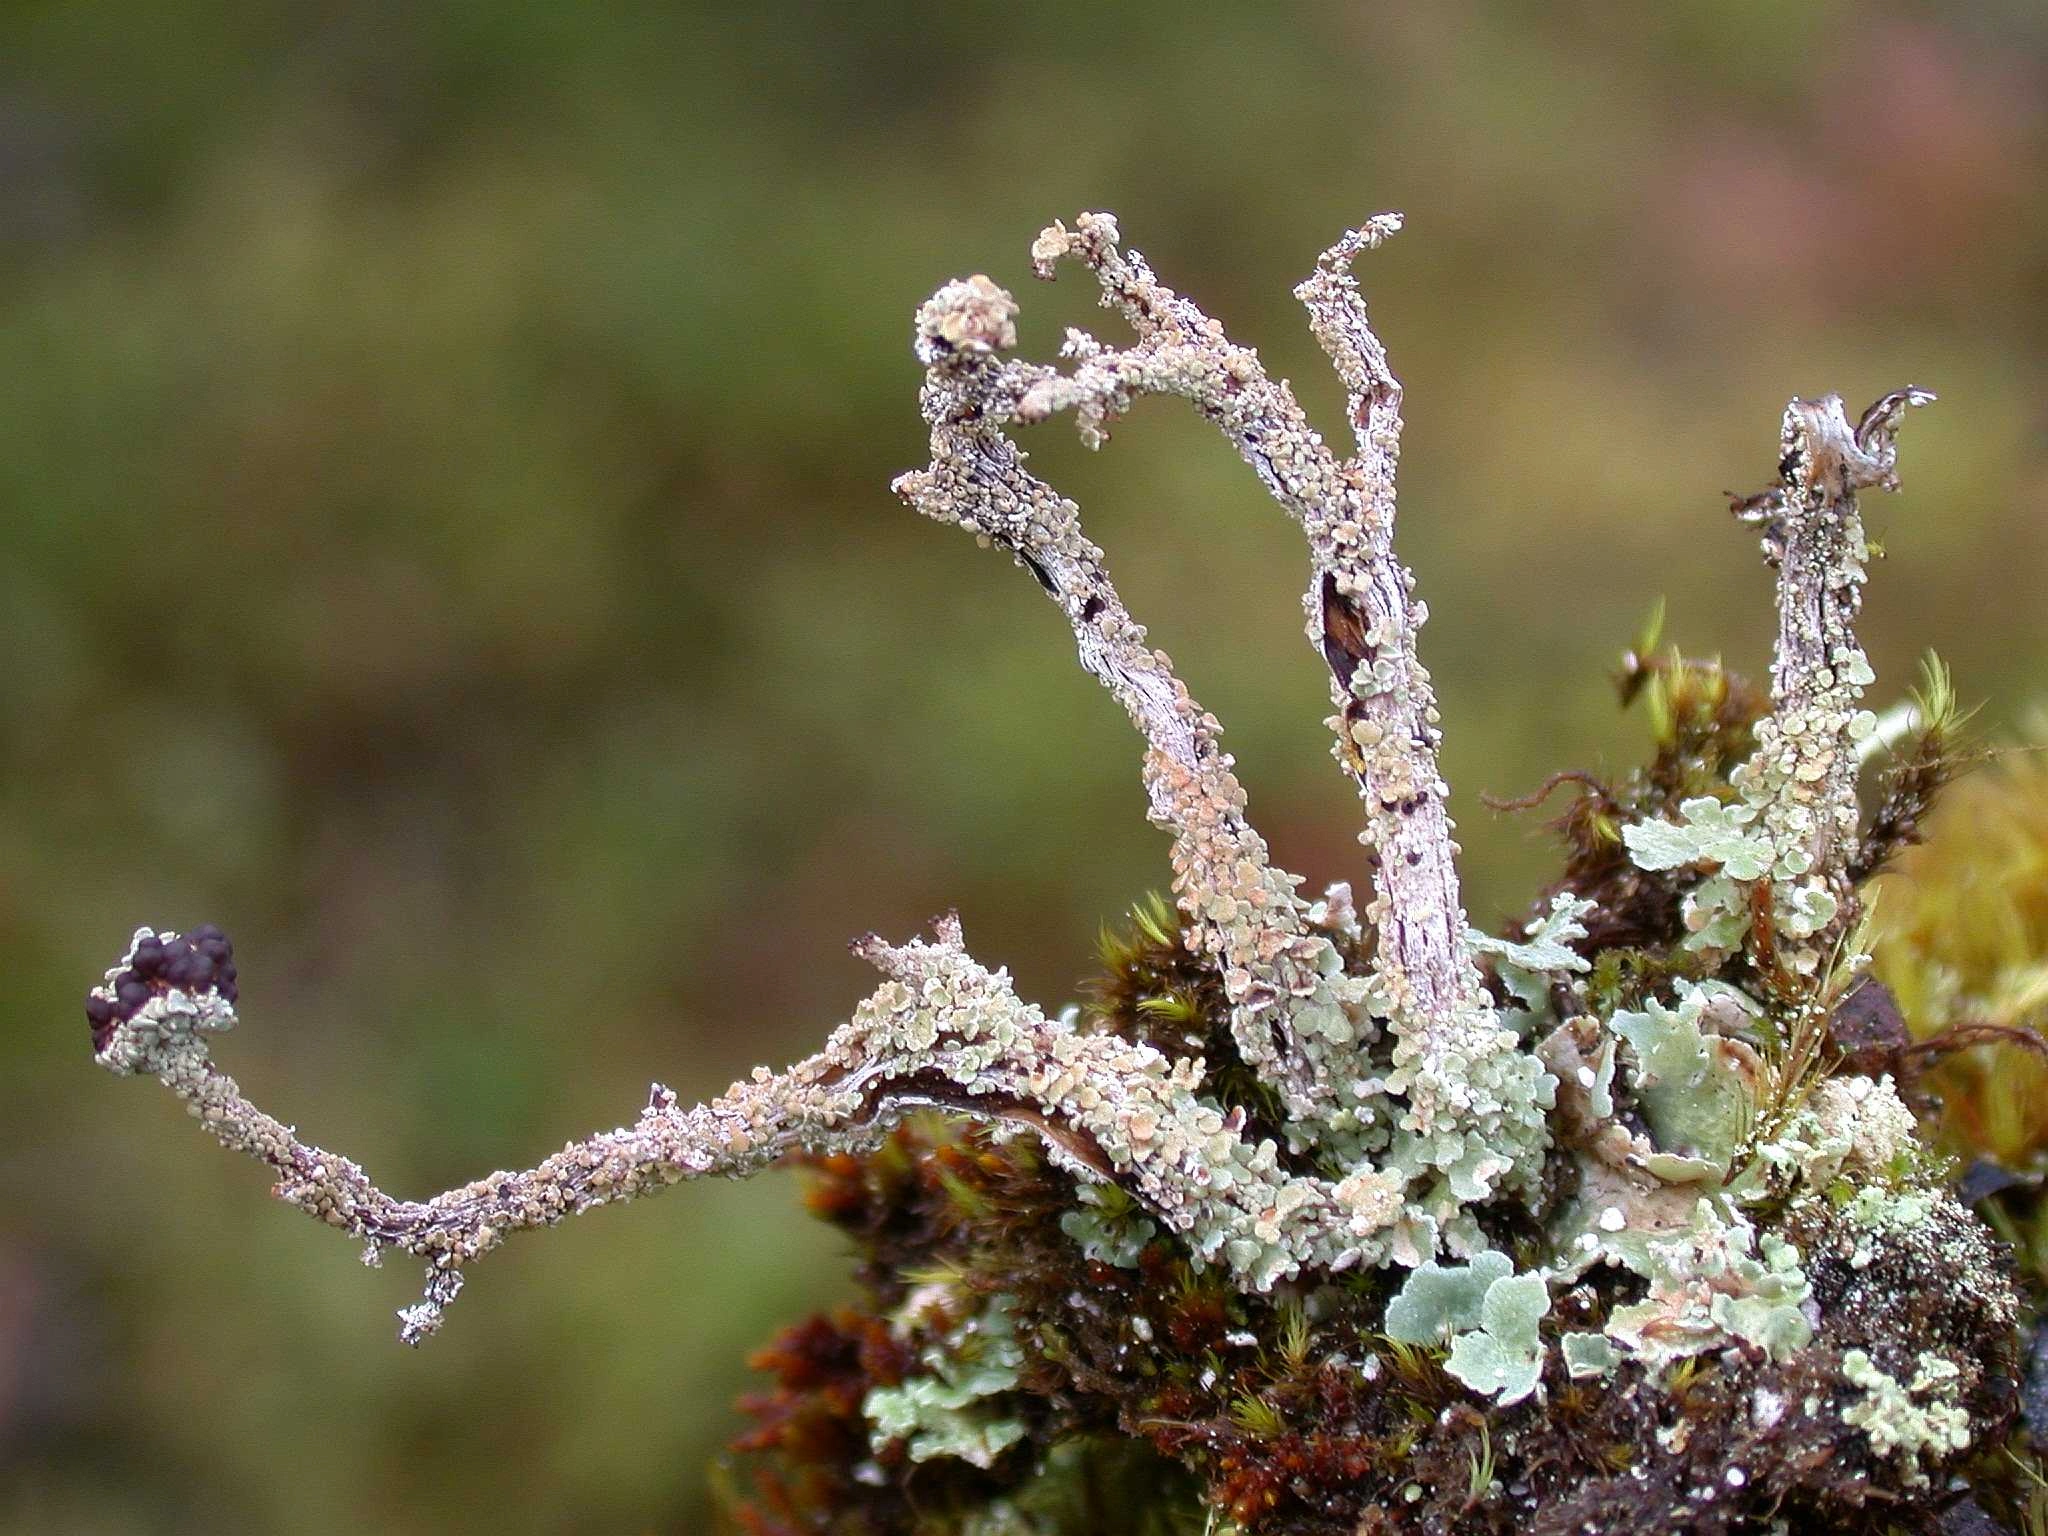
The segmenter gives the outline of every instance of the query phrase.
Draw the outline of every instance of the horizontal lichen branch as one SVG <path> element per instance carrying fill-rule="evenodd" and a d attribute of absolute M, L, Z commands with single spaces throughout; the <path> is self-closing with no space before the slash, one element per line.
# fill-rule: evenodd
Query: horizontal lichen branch
<path fill-rule="evenodd" d="M 816 1054 L 777 1074 L 761 1068 L 717 1098 L 687 1108 L 659 1084 L 633 1124 L 576 1141 L 526 1171 L 499 1172 L 419 1202 L 389 1196 L 352 1160 L 302 1141 L 294 1129 L 258 1107 L 212 1062 L 207 1038 L 236 1024 L 231 985 L 172 981 L 149 957 L 185 941 L 143 928 L 92 998 L 98 1062 L 121 1075 L 156 1075 L 224 1147 L 256 1157 L 276 1173 L 276 1197 L 364 1241 L 370 1263 L 389 1248 L 428 1261 L 426 1297 L 401 1312 L 401 1338 L 415 1345 L 436 1330 L 468 1267 L 513 1234 L 706 1175 L 744 1176 L 792 1153 L 866 1148 L 908 1114 L 937 1108 L 1037 1134 L 1054 1162 L 1081 1180 L 1116 1183 L 1187 1243 L 1198 1261 L 1223 1265 L 1256 1290 L 1309 1264 L 1338 1270 L 1397 1251 L 1411 1264 L 1427 1256 L 1431 1235 L 1401 1230 L 1400 1184 L 1368 1174 L 1338 1181 L 1288 1174 L 1272 1141 L 1248 1142 L 1241 1111 L 1226 1113 L 1201 1096 L 1203 1066 L 1109 1034 L 1089 1034 L 1017 997 L 1005 972 L 987 970 L 966 952 L 957 918 L 944 917 L 930 938 L 894 947 L 871 935 L 855 946 L 886 978 Z"/>

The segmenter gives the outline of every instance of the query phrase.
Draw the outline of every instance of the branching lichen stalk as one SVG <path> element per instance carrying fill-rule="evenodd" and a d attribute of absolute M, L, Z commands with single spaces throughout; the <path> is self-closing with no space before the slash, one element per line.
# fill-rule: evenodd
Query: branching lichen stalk
<path fill-rule="evenodd" d="M 1456 1095 L 1443 1092 L 1471 1060 L 1504 1050 L 1483 1000 L 1465 934 L 1445 784 L 1437 767 L 1438 715 L 1415 640 L 1426 611 L 1412 596 L 1412 578 L 1393 555 L 1394 475 L 1399 446 L 1401 394 L 1347 267 L 1399 228 L 1399 217 L 1384 214 L 1329 249 L 1297 292 L 1348 390 L 1359 453 L 1349 460 L 1332 452 L 1283 381 L 1271 380 L 1253 350 L 1231 343 L 1220 324 L 1155 278 L 1141 256 L 1120 248 L 1118 227 L 1107 214 L 1086 214 L 1070 230 L 1054 224 L 1033 244 L 1034 265 L 1048 278 L 1057 259 L 1076 259 L 1096 276 L 1106 305 L 1122 314 L 1139 336 L 1135 347 L 1114 351 L 1078 334 L 1067 346 L 1078 362 L 1071 375 L 1046 377 L 1025 394 L 1018 413 L 1027 422 L 1070 409 L 1086 442 L 1099 446 L 1108 423 L 1142 393 L 1181 395 L 1218 427 L 1308 538 L 1312 571 L 1306 601 L 1309 639 L 1331 668 L 1337 760 L 1356 778 L 1368 810 L 1363 840 L 1376 857 L 1375 893 L 1364 914 L 1377 939 L 1376 982 L 1413 1070 L 1409 1112 L 1417 1130 L 1459 1117 Z"/>
<path fill-rule="evenodd" d="M 1307 1126 L 1328 1115 L 1338 1098 L 1323 1041 L 1341 1045 L 1374 1028 L 1360 996 L 1340 1000 L 1327 980 L 1333 947 L 1309 931 L 1305 905 L 1294 893 L 1301 879 L 1272 867 L 1264 841 L 1246 819 L 1246 797 L 1218 740 L 1219 726 L 1190 696 L 1163 652 L 1152 649 L 1109 578 L 1100 550 L 1083 536 L 1077 506 L 1023 468 L 1025 456 L 1001 429 L 1050 371 L 998 360 L 1000 351 L 1014 344 L 1014 299 L 983 277 L 944 287 L 919 313 L 917 350 L 929 369 L 922 405 L 932 429 L 932 463 L 926 470 L 901 476 L 893 487 L 908 504 L 937 521 L 957 525 L 1011 554 L 1032 573 L 1072 624 L 1082 665 L 1119 700 L 1147 743 L 1144 776 L 1153 820 L 1173 834 L 1174 887 L 1199 951 L 1215 960 L 1233 1005 L 1233 1033 L 1245 1060 L 1281 1088 L 1291 1113 Z M 1302 1017 L 1322 1040 L 1302 1039 Z"/>

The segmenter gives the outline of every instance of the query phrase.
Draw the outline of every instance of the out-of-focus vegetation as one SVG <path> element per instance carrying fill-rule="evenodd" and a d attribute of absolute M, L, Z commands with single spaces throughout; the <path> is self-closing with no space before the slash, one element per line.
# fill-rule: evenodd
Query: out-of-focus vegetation
<path fill-rule="evenodd" d="M 1939 1053 L 1939 1068 L 1924 1087 L 1941 1105 L 1941 1138 L 1953 1155 L 1986 1158 L 2008 1171 L 2048 1174 L 2048 1054 L 2016 1045 L 2007 1032 L 2032 1031 L 2048 1035 L 2048 864 L 2048 745 L 2008 754 L 1949 789 L 1925 843 L 1911 852 L 1879 889 L 1876 969 L 1923 1040 L 1979 1041 L 1973 1049 Z M 2034 1259 L 2048 1281 L 2048 1243 Z"/>
<path fill-rule="evenodd" d="M 1334 232 L 1379 207 L 1406 209 L 1411 230 L 1362 272 L 1409 392 L 1402 544 L 1423 582 L 1476 918 L 1518 909 L 1551 857 L 1532 822 L 1495 819 L 1476 798 L 1635 753 L 1604 673 L 1660 591 L 1672 638 L 1754 668 L 1768 652 L 1769 579 L 1716 497 L 1767 481 L 1786 394 L 1927 384 L 1945 397 L 1908 430 L 1905 496 L 1878 501 L 1869 649 L 1898 687 L 1935 645 L 1993 736 L 2048 683 L 2048 15 L 2036 3 L 1595 5 L 1015 6 L 63 5 L 40 0 L 0 17 L 0 1188 L 0 1531 L 692 1531 L 749 1344 L 840 1291 L 834 1247 L 781 1182 L 691 1190 L 519 1244 L 482 1271 L 442 1337 L 415 1356 L 390 1341 L 414 1274 L 362 1275 L 333 1236 L 262 1199 L 260 1175 L 199 1145 L 168 1102 L 91 1069 L 78 1000 L 136 923 L 221 922 L 238 941 L 247 1026 L 221 1053 L 260 1097 L 397 1188 L 427 1192 L 631 1116 L 654 1076 L 692 1097 L 811 1044 L 868 983 L 841 942 L 959 904 L 977 948 L 1050 1004 L 1069 996 L 1100 919 L 1164 878 L 1161 843 L 1143 824 L 1132 739 L 1028 579 L 894 504 L 887 476 L 924 460 L 907 317 L 938 280 L 976 269 L 1026 288 L 1025 243 L 1051 217 L 1107 206 L 1154 261 L 1333 413 L 1338 397 L 1287 293 Z M 1084 504 L 1130 598 L 1231 735 L 1279 858 L 1319 880 L 1358 873 L 1349 791 L 1325 758 L 1323 672 L 1300 642 L 1296 537 L 1224 446 L 1188 415 L 1150 406 L 1095 460 L 1048 428 L 1039 463 Z M 1044 356 L 1093 306 L 1075 283 L 1023 292 L 1026 345 Z"/>

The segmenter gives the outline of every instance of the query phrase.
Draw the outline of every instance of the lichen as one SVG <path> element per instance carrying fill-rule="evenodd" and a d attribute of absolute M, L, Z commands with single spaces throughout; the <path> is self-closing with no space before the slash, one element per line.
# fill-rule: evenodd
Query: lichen
<path fill-rule="evenodd" d="M 1550 1304 L 1544 1275 L 1537 1273 L 1503 1276 L 1489 1284 L 1480 1304 L 1479 1327 L 1454 1336 L 1444 1368 L 1476 1393 L 1497 1398 L 1503 1406 L 1515 1404 L 1535 1391 L 1542 1374 L 1544 1351 L 1539 1335 L 1542 1318 L 1548 1313 Z"/>
<path fill-rule="evenodd" d="M 1086 1259 L 1125 1268 L 1135 1268 L 1146 1246 L 1157 1233 L 1155 1224 L 1140 1214 L 1116 1186 L 1084 1185 L 1075 1192 L 1079 1208 L 1061 1214 L 1059 1228 L 1078 1243 Z"/>
<path fill-rule="evenodd" d="M 1500 939 L 1469 929 L 1468 941 L 1475 954 L 1491 958 L 1503 983 L 1533 1019 L 1550 1015 L 1550 991 L 1557 982 L 1590 970 L 1590 962 L 1573 946 L 1587 937 L 1583 919 L 1597 904 L 1562 891 L 1553 898 L 1548 912 L 1526 924 L 1520 940 Z"/>
<path fill-rule="evenodd" d="M 1622 836 L 1636 865 L 1646 870 L 1663 871 L 1693 866 L 1717 870 L 1733 881 L 1753 881 L 1762 877 L 1775 863 L 1776 853 L 1769 841 L 1750 829 L 1758 814 L 1755 806 L 1726 803 L 1704 796 L 1683 801 L 1676 821 L 1662 819 L 1642 821 L 1623 828 Z"/>
<path fill-rule="evenodd" d="M 1844 1421 L 1864 1431 L 1879 1456 L 1897 1454 L 1907 1468 L 1909 1480 L 1925 1484 L 1922 1456 L 1939 1457 L 1968 1448 L 1971 1443 L 1970 1417 L 1955 1399 L 1961 1369 L 1952 1361 L 1928 1350 L 1919 1353 L 1911 1383 L 1902 1383 L 1876 1366 L 1866 1352 L 1856 1348 L 1843 1355 L 1842 1376 L 1864 1395 L 1844 1410 Z"/>
<path fill-rule="evenodd" d="M 1750 1127 L 1757 1058 L 1756 1050 L 1731 1033 L 1702 1029 L 1714 1011 L 1727 1020 L 1741 1006 L 1702 986 L 1680 982 L 1672 1006 L 1650 997 L 1642 1010 L 1616 1010 L 1608 1026 L 1629 1047 L 1635 1065 L 1634 1084 L 1638 1101 L 1659 1150 L 1643 1160 L 1649 1171 L 1668 1182 L 1683 1182 L 1725 1176 Z"/>
<path fill-rule="evenodd" d="M 949 1456 L 985 1470 L 1026 1435 L 1024 1424 L 1001 1413 L 993 1402 L 1018 1387 L 1024 1355 L 1016 1340 L 1008 1298 L 997 1297 L 922 1351 L 921 1359 L 926 1371 L 892 1387 L 878 1387 L 869 1392 L 862 1406 L 878 1451 L 901 1439 L 911 1460 L 921 1462 Z"/>
<path fill-rule="evenodd" d="M 1701 1199 L 1690 1227 L 1670 1238 L 1652 1238 L 1616 1248 L 1650 1284 L 1642 1301 L 1614 1308 L 1605 1333 L 1653 1371 L 1738 1341 L 1752 1345 L 1773 1360 L 1785 1360 L 1809 1343 L 1814 1329 L 1802 1306 L 1810 1293 L 1797 1248 L 1777 1234 L 1759 1235 L 1748 1221 L 1724 1218 L 1709 1199 Z"/>
<path fill-rule="evenodd" d="M 1432 1261 L 1415 1268 L 1386 1309 L 1384 1332 L 1389 1339 L 1404 1343 L 1438 1343 L 1448 1341 L 1453 1335 L 1481 1327 L 1485 1297 L 1493 1285 L 1512 1276 L 1514 1265 L 1508 1254 L 1489 1251 L 1475 1255 L 1468 1264 L 1445 1266 Z"/>
<path fill-rule="evenodd" d="M 1569 1376 L 1574 1380 L 1608 1376 L 1620 1363 L 1622 1357 L 1605 1333 L 1581 1332 L 1566 1332 L 1560 1339 L 1562 1356 Z"/>
<path fill-rule="evenodd" d="M 282 1198 L 362 1242 L 426 1264 L 425 1296 L 399 1314 L 409 1344 L 437 1332 L 473 1267 L 515 1234 L 695 1179 L 806 1161 L 813 1209 L 849 1237 L 858 1298 L 784 1332 L 755 1358 L 774 1385 L 749 1399 L 726 1504 L 748 1536 L 1075 1536 L 1564 1536 L 1589 1530 L 1867 1531 L 1872 1508 L 1923 1524 L 1934 1516 L 1933 1474 L 2003 1435 L 2015 1409 L 2023 1303 L 1991 1233 L 1965 1205 L 1980 1197 L 2048 1285 L 2048 1215 L 2038 1194 L 2048 1117 L 1985 1086 L 1986 1067 L 1948 1127 L 2003 1106 L 1996 1161 L 1955 1189 L 1915 1124 L 1927 1062 L 2031 1035 L 2048 983 L 2048 821 L 2030 808 L 2019 832 L 1878 923 L 1868 883 L 1909 845 L 1957 762 L 1954 688 L 1932 664 L 1919 700 L 1884 728 L 1862 702 L 1875 679 L 1854 631 L 1868 559 L 1856 494 L 1896 488 L 1896 431 L 1925 391 L 1886 394 L 1852 424 L 1836 396 L 1790 403 L 1772 486 L 1733 503 L 1777 572 L 1777 633 L 1768 691 L 1663 644 L 1654 619 L 1623 662 L 1621 699 L 1645 701 L 1653 755 L 1613 780 L 1567 769 L 1523 805 L 1569 783 L 1563 868 L 1504 936 L 1467 923 L 1415 583 L 1393 548 L 1402 394 L 1350 266 L 1400 228 L 1384 215 L 1339 238 L 1296 292 L 1346 394 L 1349 451 L 1323 438 L 1284 381 L 1150 268 L 1105 213 L 1047 226 L 1029 252 L 1039 277 L 1076 264 L 1133 334 L 1121 347 L 1071 329 L 1057 365 L 1018 360 L 1017 299 L 986 274 L 944 284 L 913 318 L 931 459 L 893 484 L 903 503 L 1014 560 L 1058 608 L 1081 662 L 1132 722 L 1149 819 L 1166 835 L 1171 902 L 1139 907 L 1073 1008 L 1046 1010 L 969 952 L 956 915 L 906 943 L 856 942 L 881 978 L 816 1054 L 692 1106 L 658 1084 L 632 1123 L 424 1201 L 399 1200 L 249 1101 L 211 1052 L 237 1018 L 237 972 L 223 934 L 140 931 L 86 1003 L 95 1060 L 118 1075 L 158 1077 L 222 1144 L 266 1163 Z M 1359 792 L 1371 887 L 1310 896 L 1273 858 L 1220 733 L 1124 602 L 1074 503 L 1030 471 L 1017 432 L 1065 416 L 1091 448 L 1150 396 L 1181 399 L 1220 432 L 1307 543 L 1306 637 L 1328 675 L 1332 756 Z M 1889 751 L 1896 759 L 1867 821 L 1859 775 Z M 1950 957 L 1988 940 L 1984 965 Z"/>

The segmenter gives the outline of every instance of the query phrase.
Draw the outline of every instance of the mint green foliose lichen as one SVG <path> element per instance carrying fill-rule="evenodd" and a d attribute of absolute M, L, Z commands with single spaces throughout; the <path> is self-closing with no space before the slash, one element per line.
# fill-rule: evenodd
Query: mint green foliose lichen
<path fill-rule="evenodd" d="M 1513 1260 L 1504 1253 L 1486 1250 L 1462 1265 L 1441 1265 L 1431 1260 L 1415 1269 L 1387 1307 L 1384 1330 L 1388 1338 L 1405 1343 L 1436 1343 L 1448 1340 L 1452 1335 L 1481 1327 L 1484 1302 L 1492 1285 L 1513 1275 Z"/>
<path fill-rule="evenodd" d="M 1634 1358 L 1654 1370 L 1740 1341 L 1753 1346 L 1773 1361 L 1787 1360 L 1813 1339 L 1813 1324 L 1803 1308 L 1811 1293 L 1798 1248 L 1773 1233 L 1760 1236 L 1746 1219 L 1725 1217 L 1704 1197 L 1696 1205 L 1691 1226 L 1668 1237 L 1617 1243 L 1614 1251 L 1650 1282 L 1646 1299 L 1614 1308 L 1605 1332 Z"/>
<path fill-rule="evenodd" d="M 1569 1378 L 1577 1380 L 1610 1375 L 1620 1363 L 1622 1358 L 1612 1342 L 1604 1333 L 1565 1332 L 1560 1339 L 1561 1352 Z"/>
<path fill-rule="evenodd" d="M 903 1441 L 911 1461 L 956 1458 L 984 1469 L 1025 1436 L 1022 1423 L 998 1413 L 990 1401 L 1017 1387 L 1024 1356 L 1015 1336 L 1008 1299 L 999 1297 L 921 1353 L 928 1374 L 913 1376 L 898 1387 L 872 1389 L 862 1404 L 878 1451 L 894 1440 Z"/>
<path fill-rule="evenodd" d="M 1751 829 L 1758 815 L 1754 807 L 1740 803 L 1729 804 L 1711 797 L 1695 797 L 1680 804 L 1678 821 L 1658 819 L 1635 823 L 1622 829 L 1623 839 L 1636 866 L 1649 871 L 1665 871 L 1694 866 L 1717 870 L 1734 881 L 1753 881 L 1764 876 L 1778 856 L 1769 841 Z"/>
<path fill-rule="evenodd" d="M 1740 1013 L 1741 1005 L 1725 993 L 1691 983 L 1679 983 L 1673 1006 L 1649 998 L 1642 1010 L 1616 1010 L 1608 1025 L 1628 1046 L 1634 1058 L 1636 1095 L 1660 1150 L 1645 1163 L 1659 1178 L 1678 1182 L 1723 1176 L 1748 1134 L 1752 1118 L 1756 1051 L 1735 1037 L 1702 1029 L 1714 1004 L 1723 1018 Z"/>
<path fill-rule="evenodd" d="M 1539 1336 L 1541 1319 L 1549 1312 L 1550 1301 L 1544 1276 L 1537 1272 L 1500 1277 L 1489 1285 L 1482 1300 L 1478 1328 L 1455 1336 L 1444 1368 L 1476 1393 L 1497 1398 L 1503 1407 L 1519 1402 L 1535 1391 L 1542 1375 L 1544 1349 Z"/>
<path fill-rule="evenodd" d="M 1467 941 L 1475 954 L 1492 958 L 1503 984 L 1533 1018 L 1544 1018 L 1550 1015 L 1550 992 L 1554 981 L 1590 971 L 1590 962 L 1573 946 L 1587 936 L 1582 919 L 1597 906 L 1563 891 L 1554 898 L 1548 911 L 1526 924 L 1521 940 L 1500 939 L 1470 928 Z"/>
<path fill-rule="evenodd" d="M 1141 1214 L 1125 1194 L 1114 1186 L 1084 1184 L 1075 1191 L 1079 1208 L 1061 1214 L 1059 1228 L 1079 1244 L 1086 1258 L 1124 1268 L 1135 1267 L 1146 1246 L 1159 1231 L 1153 1222 Z"/>

